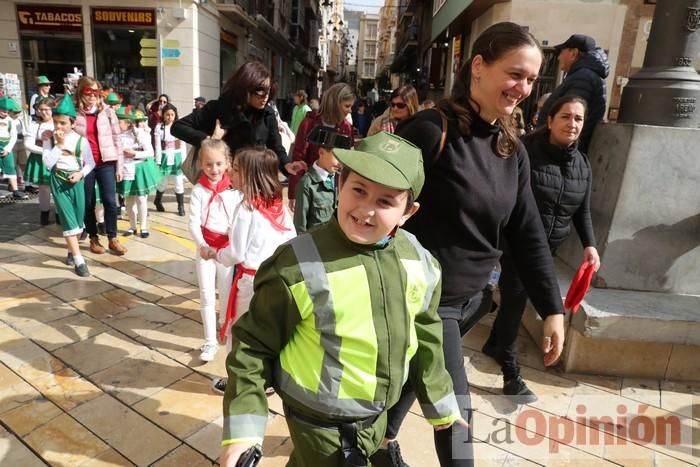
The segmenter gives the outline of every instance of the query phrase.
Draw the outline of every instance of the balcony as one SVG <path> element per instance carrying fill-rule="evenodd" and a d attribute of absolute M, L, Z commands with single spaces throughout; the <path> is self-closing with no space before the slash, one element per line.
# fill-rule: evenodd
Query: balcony
<path fill-rule="evenodd" d="M 252 16 L 254 7 L 252 0 L 219 0 L 216 4 L 217 10 L 222 14 L 230 19 L 235 23 L 239 24 L 245 27 L 256 27 L 256 22 Z"/>

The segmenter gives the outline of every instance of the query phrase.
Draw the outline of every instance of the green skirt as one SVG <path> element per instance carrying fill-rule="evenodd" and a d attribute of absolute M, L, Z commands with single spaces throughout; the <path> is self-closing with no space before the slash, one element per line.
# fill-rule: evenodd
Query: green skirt
<path fill-rule="evenodd" d="M 14 159 L 14 155 L 11 150 L 6 156 L 0 157 L 0 172 L 2 172 L 2 177 L 16 177 L 16 171 Z M 3 142 L 0 142 L 0 152 L 7 146 L 7 141 Z M 179 162 L 178 167 L 179 169 Z"/>
<path fill-rule="evenodd" d="M 123 180 L 117 185 L 118 193 L 125 197 L 134 196 L 143 196 L 155 192 L 163 176 L 158 168 L 157 168 L 153 159 L 147 159 L 135 165 L 135 171 L 134 180 Z"/>
<path fill-rule="evenodd" d="M 50 186 L 56 208 L 56 211 L 60 219 L 64 237 L 80 234 L 84 228 L 85 200 L 84 180 L 82 179 L 76 183 L 72 183 L 66 180 L 68 173 L 53 170 L 50 175 Z"/>
<path fill-rule="evenodd" d="M 27 182 L 38 185 L 50 185 L 50 172 L 44 165 L 42 161 L 42 154 L 31 153 L 29 155 L 24 173 L 24 177 Z"/>
<path fill-rule="evenodd" d="M 161 158 L 161 163 L 159 167 L 162 176 L 179 175 L 184 175 L 181 169 L 182 157 L 182 153 L 180 152 L 175 153 L 174 164 L 169 166 L 167 163 L 167 155 L 163 152 Z"/>

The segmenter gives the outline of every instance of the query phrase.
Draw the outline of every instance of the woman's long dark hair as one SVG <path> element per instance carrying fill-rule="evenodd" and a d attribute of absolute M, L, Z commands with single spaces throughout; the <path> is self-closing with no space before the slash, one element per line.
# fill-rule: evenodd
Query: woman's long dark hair
<path fill-rule="evenodd" d="M 438 106 L 440 112 L 446 115 L 454 114 L 457 118 L 460 134 L 469 135 L 473 118 L 479 114 L 473 107 L 478 105 L 471 96 L 471 67 L 473 59 L 479 54 L 486 64 L 492 64 L 510 52 L 521 47 L 535 47 L 541 50 L 538 42 L 523 26 L 510 22 L 502 22 L 493 25 L 482 32 L 473 44 L 471 57 L 464 64 L 459 72 L 449 98 L 441 100 Z M 499 118 L 500 130 L 493 149 L 501 158 L 508 158 L 516 152 L 518 135 L 510 118 Z"/>
<path fill-rule="evenodd" d="M 225 100 L 230 101 L 237 110 L 243 110 L 247 106 L 249 94 L 254 92 L 261 87 L 263 83 L 267 80 L 269 81 L 270 93 L 269 99 L 273 99 L 273 94 L 271 73 L 265 65 L 257 61 L 249 61 L 240 66 L 225 84 L 222 92 L 222 96 Z"/>

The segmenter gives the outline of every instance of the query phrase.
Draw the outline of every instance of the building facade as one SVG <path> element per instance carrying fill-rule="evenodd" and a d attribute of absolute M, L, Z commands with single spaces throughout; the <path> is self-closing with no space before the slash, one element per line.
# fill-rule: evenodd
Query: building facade
<path fill-rule="evenodd" d="M 399 0 L 385 0 L 385 4 L 380 10 L 380 16 L 378 34 L 377 75 L 377 79 L 380 88 L 390 89 L 394 89 L 399 86 L 400 79 L 399 75 L 391 72 L 390 67 L 393 62 L 396 48 L 396 37 L 398 8 Z"/>
<path fill-rule="evenodd" d="M 363 13 L 360 19 L 359 33 L 357 45 L 357 69 L 358 83 L 363 82 L 374 82 L 377 70 L 378 41 L 379 15 L 369 14 Z"/>
<path fill-rule="evenodd" d="M 96 78 L 122 95 L 125 103 L 135 106 L 143 105 L 163 93 L 167 94 L 183 115 L 190 112 L 194 96 L 203 96 L 210 100 L 219 96 L 222 85 L 238 66 L 248 59 L 258 59 L 270 68 L 279 87 L 278 96 L 282 102 L 296 88 L 315 89 L 319 63 L 317 48 L 317 0 L 279 0 L 268 2 L 257 0 L 229 0 L 218 2 L 183 0 L 140 1 L 136 0 L 63 0 L 59 3 L 33 0 L 3 2 L 9 7 L 0 8 L 0 26 L 3 32 L 0 42 L 0 70 L 20 76 L 25 104 L 35 91 L 37 75 L 47 75 L 53 82 L 52 93 L 63 94 L 64 78 L 75 69 Z"/>
<path fill-rule="evenodd" d="M 601 0 L 594 2 L 583 0 L 433 0 L 424 2 L 416 0 L 403 0 L 399 6 L 397 34 L 397 52 L 391 69 L 401 73 L 401 81 L 415 83 L 422 98 L 438 98 L 450 92 L 457 72 L 470 55 L 471 44 L 481 32 L 491 25 L 501 21 L 511 21 L 528 27 L 531 33 L 541 42 L 544 52 L 544 60 L 539 79 L 530 98 L 522 104 L 527 115 L 532 113 L 538 97 L 552 89 L 562 78 L 553 46 L 566 40 L 573 33 L 589 34 L 607 52 L 610 68 L 607 80 L 609 119 L 616 119 L 622 88 L 629 76 L 641 67 L 654 8 L 653 2 L 646 0 Z"/>

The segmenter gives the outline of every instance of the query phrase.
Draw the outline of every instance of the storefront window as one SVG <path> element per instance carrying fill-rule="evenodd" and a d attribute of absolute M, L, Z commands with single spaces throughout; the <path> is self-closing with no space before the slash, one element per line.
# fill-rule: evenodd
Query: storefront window
<path fill-rule="evenodd" d="M 32 94 L 37 92 L 37 78 L 41 75 L 46 76 L 52 82 L 51 89 L 51 94 L 62 94 L 64 90 L 63 86 L 64 78 L 76 68 L 84 71 L 84 47 L 81 8 L 35 4 L 20 5 L 16 6 L 20 38 L 20 47 L 25 79 L 25 94 L 28 102 Z"/>
<path fill-rule="evenodd" d="M 155 11 L 148 10 L 92 8 L 93 35 L 96 77 L 100 80 L 104 88 L 112 87 L 123 99 L 123 103 L 143 110 L 146 104 L 158 96 L 157 75 L 157 48 L 143 60 L 141 39 L 156 39 Z"/>

